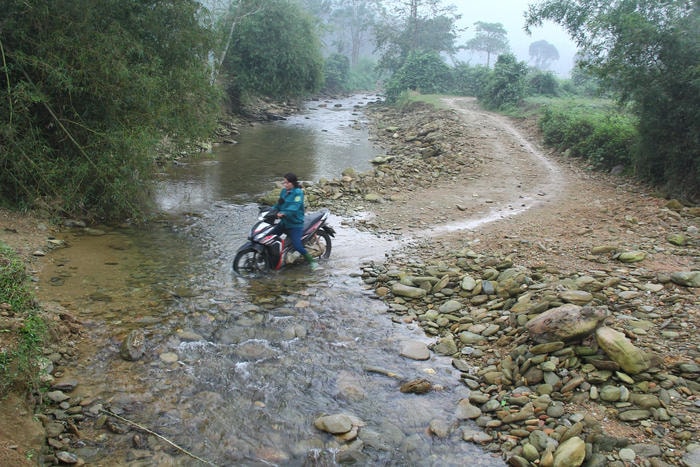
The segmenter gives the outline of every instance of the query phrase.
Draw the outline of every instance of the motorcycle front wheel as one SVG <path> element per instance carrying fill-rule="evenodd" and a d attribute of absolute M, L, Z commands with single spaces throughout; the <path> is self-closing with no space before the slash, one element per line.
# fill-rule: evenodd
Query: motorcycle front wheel
<path fill-rule="evenodd" d="M 238 274 L 244 276 L 252 276 L 267 272 L 269 269 L 266 256 L 253 248 L 248 248 L 238 252 L 233 261 L 233 270 Z"/>

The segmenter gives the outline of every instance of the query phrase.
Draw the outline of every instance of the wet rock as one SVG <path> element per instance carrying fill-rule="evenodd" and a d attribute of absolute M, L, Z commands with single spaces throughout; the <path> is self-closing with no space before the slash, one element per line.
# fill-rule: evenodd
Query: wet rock
<path fill-rule="evenodd" d="M 432 347 L 432 350 L 437 353 L 443 355 L 452 355 L 456 354 L 459 350 L 454 340 L 450 334 L 440 339 L 437 344 Z"/>
<path fill-rule="evenodd" d="M 433 387 L 431 383 L 427 380 L 423 378 L 419 378 L 402 384 L 400 388 L 400 392 L 405 393 L 424 394 L 431 391 Z"/>
<path fill-rule="evenodd" d="M 145 346 L 146 342 L 145 335 L 141 330 L 132 330 L 122 342 L 120 349 L 120 355 L 124 360 L 131 361 L 136 361 L 143 357 L 145 350 Z"/>
<path fill-rule="evenodd" d="M 430 351 L 428 347 L 425 343 L 419 341 L 411 340 L 409 341 L 405 341 L 401 343 L 400 355 L 414 360 L 428 360 L 430 357 Z"/>
<path fill-rule="evenodd" d="M 430 421 L 429 426 L 430 433 L 432 433 L 435 437 L 440 438 L 448 438 L 450 431 L 450 427 L 448 423 L 444 420 L 440 419 L 434 419 Z"/>
<path fill-rule="evenodd" d="M 120 423 L 112 419 L 106 419 L 105 425 L 112 433 L 119 434 L 124 434 L 130 432 L 130 426 L 124 423 Z"/>
<path fill-rule="evenodd" d="M 195 342 L 204 340 L 204 338 L 199 334 L 190 330 L 182 330 L 177 333 L 178 336 L 182 341 L 187 342 Z"/>
<path fill-rule="evenodd" d="M 179 357 L 177 353 L 171 352 L 164 352 L 159 355 L 159 358 L 162 362 L 167 363 L 176 363 L 179 359 Z"/>
<path fill-rule="evenodd" d="M 319 417 L 314 421 L 314 426 L 318 429 L 333 434 L 341 434 L 348 433 L 353 427 L 352 419 L 346 415 L 342 414 L 336 414 L 334 415 L 327 415 Z"/>
<path fill-rule="evenodd" d="M 475 419 L 481 416 L 483 412 L 479 408 L 472 405 L 469 399 L 461 399 L 458 404 L 457 407 L 456 417 L 461 420 L 470 419 Z"/>

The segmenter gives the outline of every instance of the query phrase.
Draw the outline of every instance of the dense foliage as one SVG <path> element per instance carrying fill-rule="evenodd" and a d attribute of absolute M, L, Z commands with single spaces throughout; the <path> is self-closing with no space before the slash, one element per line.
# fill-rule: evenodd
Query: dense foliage
<path fill-rule="evenodd" d="M 477 96 L 484 87 L 492 71 L 484 65 L 471 66 L 467 64 L 459 63 L 453 69 L 453 93 L 458 95 L 467 96 Z"/>
<path fill-rule="evenodd" d="M 513 54 L 504 54 L 499 56 L 494 67 L 493 72 L 489 74 L 484 86 L 477 95 L 480 102 L 488 109 L 503 110 L 516 107 L 525 97 L 526 85 L 525 78 L 527 74 L 527 65 L 523 62 L 519 62 Z"/>
<path fill-rule="evenodd" d="M 348 90 L 376 90 L 381 79 L 381 75 L 376 68 L 375 63 L 373 60 L 366 58 L 360 60 L 357 64 L 350 68 L 348 80 Z"/>
<path fill-rule="evenodd" d="M 324 75 L 325 89 L 331 92 L 335 92 L 347 90 L 349 86 L 350 65 L 350 61 L 347 56 L 340 54 L 333 54 L 325 59 Z"/>
<path fill-rule="evenodd" d="M 324 65 L 314 19 L 295 3 L 284 0 L 253 0 L 259 7 L 258 13 L 248 15 L 240 19 L 235 31 L 234 41 L 224 63 L 224 68 L 228 75 L 230 96 L 236 102 L 251 94 L 255 94 L 278 98 L 302 97 L 319 90 L 323 83 L 323 73 Z"/>
<path fill-rule="evenodd" d="M 379 55 L 378 66 L 380 70 L 393 74 L 403 67 L 407 59 L 414 54 L 431 53 L 453 55 L 456 51 L 455 41 L 457 36 L 456 21 L 461 17 L 454 13 L 454 6 L 442 7 L 440 0 L 411 0 L 403 2 L 399 1 L 387 3 L 395 3 L 394 8 L 391 13 L 387 13 L 382 19 L 376 21 L 374 30 L 376 49 Z"/>
<path fill-rule="evenodd" d="M 217 92 L 209 85 L 207 68 L 208 34 L 200 27 L 198 3 L 187 0 L 127 2 L 116 0 L 47 0 L 39 1 L 5 0 L 0 18 L 3 97 L 0 101 L 0 203 L 11 205 L 34 205 L 41 200 L 64 212 L 89 214 L 103 218 L 120 218 L 137 215 L 141 210 L 141 196 L 147 187 L 155 143 L 165 135 L 182 140 L 204 136 L 214 127 Z"/>
<path fill-rule="evenodd" d="M 555 76 L 550 72 L 543 72 L 539 70 L 532 70 L 527 77 L 527 84 L 526 95 L 532 95 L 557 96 L 559 93 L 559 82 Z"/>
<path fill-rule="evenodd" d="M 448 93 L 452 88 L 452 74 L 450 69 L 437 53 L 433 52 L 427 52 L 425 53 L 411 53 L 402 67 L 394 74 L 387 84 L 385 92 L 387 99 L 391 102 L 395 101 L 401 93 L 407 90 L 412 90 L 427 94 Z"/>
<path fill-rule="evenodd" d="M 628 114 L 616 111 L 610 108 L 598 108 L 568 100 L 562 100 L 556 105 L 545 106 L 539 121 L 544 143 L 559 150 L 572 157 L 585 159 L 594 169 L 611 169 L 617 166 L 630 167 L 633 157 L 633 152 L 639 137 L 636 128 L 636 121 Z"/>
<path fill-rule="evenodd" d="M 621 102 L 630 102 L 639 120 L 638 124 L 640 143 L 633 159 L 634 168 L 637 176 L 666 187 L 670 194 L 700 201 L 700 68 L 700 4 L 691 0 L 545 0 L 529 7 L 527 25 L 539 25 L 542 21 L 551 20 L 563 25 L 575 40 L 582 51 L 582 64 L 600 79 L 603 85 L 613 91 Z"/>

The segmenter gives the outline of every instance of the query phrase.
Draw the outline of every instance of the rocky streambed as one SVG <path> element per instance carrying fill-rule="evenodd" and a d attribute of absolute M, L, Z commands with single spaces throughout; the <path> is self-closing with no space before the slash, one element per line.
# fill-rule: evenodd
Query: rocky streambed
<path fill-rule="evenodd" d="M 453 358 L 453 365 L 462 372 L 462 380 L 472 391 L 455 409 L 458 420 L 474 420 L 486 435 L 461 422 L 453 427 L 461 430 L 465 442 L 477 442 L 502 453 L 511 465 L 652 465 L 698 465 L 699 366 L 697 360 L 698 343 L 694 340 L 697 296 L 687 291 L 687 286 L 698 287 L 698 272 L 658 275 L 621 265 L 614 270 L 566 274 L 543 267 L 532 269 L 516 265 L 510 258 L 480 254 L 467 245 L 447 256 L 423 258 L 416 254 L 396 255 L 386 264 L 365 265 L 363 279 L 389 306 L 399 322 L 419 322 L 428 334 L 436 337 L 430 351 Z"/>

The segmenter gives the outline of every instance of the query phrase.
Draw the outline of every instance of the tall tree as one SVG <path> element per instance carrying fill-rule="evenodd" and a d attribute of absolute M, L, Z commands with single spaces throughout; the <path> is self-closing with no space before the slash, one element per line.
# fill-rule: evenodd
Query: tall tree
<path fill-rule="evenodd" d="M 491 56 L 506 52 L 510 49 L 507 37 L 507 32 L 501 23 L 490 23 L 478 21 L 474 23 L 476 35 L 466 43 L 465 47 L 470 50 L 477 52 L 481 52 L 486 53 L 487 58 L 485 66 L 490 67 L 490 60 Z"/>
<path fill-rule="evenodd" d="M 223 64 L 231 81 L 229 90 L 233 98 L 237 99 L 248 94 L 260 94 L 276 98 L 302 97 L 318 90 L 323 83 L 323 61 L 315 20 L 296 3 L 285 0 L 250 0 L 251 7 L 264 7 L 264 14 L 249 15 L 242 19 L 237 26 L 232 46 Z"/>
<path fill-rule="evenodd" d="M 526 27 L 539 26 L 544 20 L 551 20 L 565 27 L 582 52 L 582 66 L 599 77 L 605 86 L 616 91 L 621 102 L 631 102 L 639 119 L 639 133 L 642 139 L 635 165 L 638 175 L 659 184 L 665 184 L 670 192 L 700 201 L 700 86 L 700 4 L 693 0 L 546 0 L 530 6 L 526 16 Z"/>
<path fill-rule="evenodd" d="M 392 73 L 402 67 L 409 55 L 413 52 L 421 53 L 434 52 L 440 54 L 445 53 L 451 55 L 456 52 L 455 41 L 458 31 L 455 23 L 461 16 L 455 13 L 455 5 L 443 6 L 441 0 L 396 0 L 383 10 L 383 17 L 377 23 L 375 27 L 376 49 L 380 54 L 379 67 Z"/>
<path fill-rule="evenodd" d="M 557 48 L 553 45 L 545 40 L 540 40 L 530 44 L 529 49 L 529 56 L 534 62 L 534 66 L 540 70 L 547 70 L 552 62 L 559 60 L 559 54 Z"/>
<path fill-rule="evenodd" d="M 336 27 L 335 32 L 338 39 L 338 52 L 344 53 L 342 44 L 346 41 L 350 43 L 349 50 L 350 66 L 356 66 L 359 61 L 361 48 L 366 45 L 367 37 L 370 32 L 376 13 L 374 1 L 366 0 L 335 0 L 335 8 L 332 14 Z"/>
<path fill-rule="evenodd" d="M 264 5 L 244 0 L 207 0 L 206 2 L 209 14 L 205 18 L 208 27 L 214 32 L 216 39 L 213 50 L 211 51 L 212 67 L 212 85 L 215 82 L 220 72 L 229 50 L 238 24 L 250 15 L 260 14 L 264 14 Z"/>

